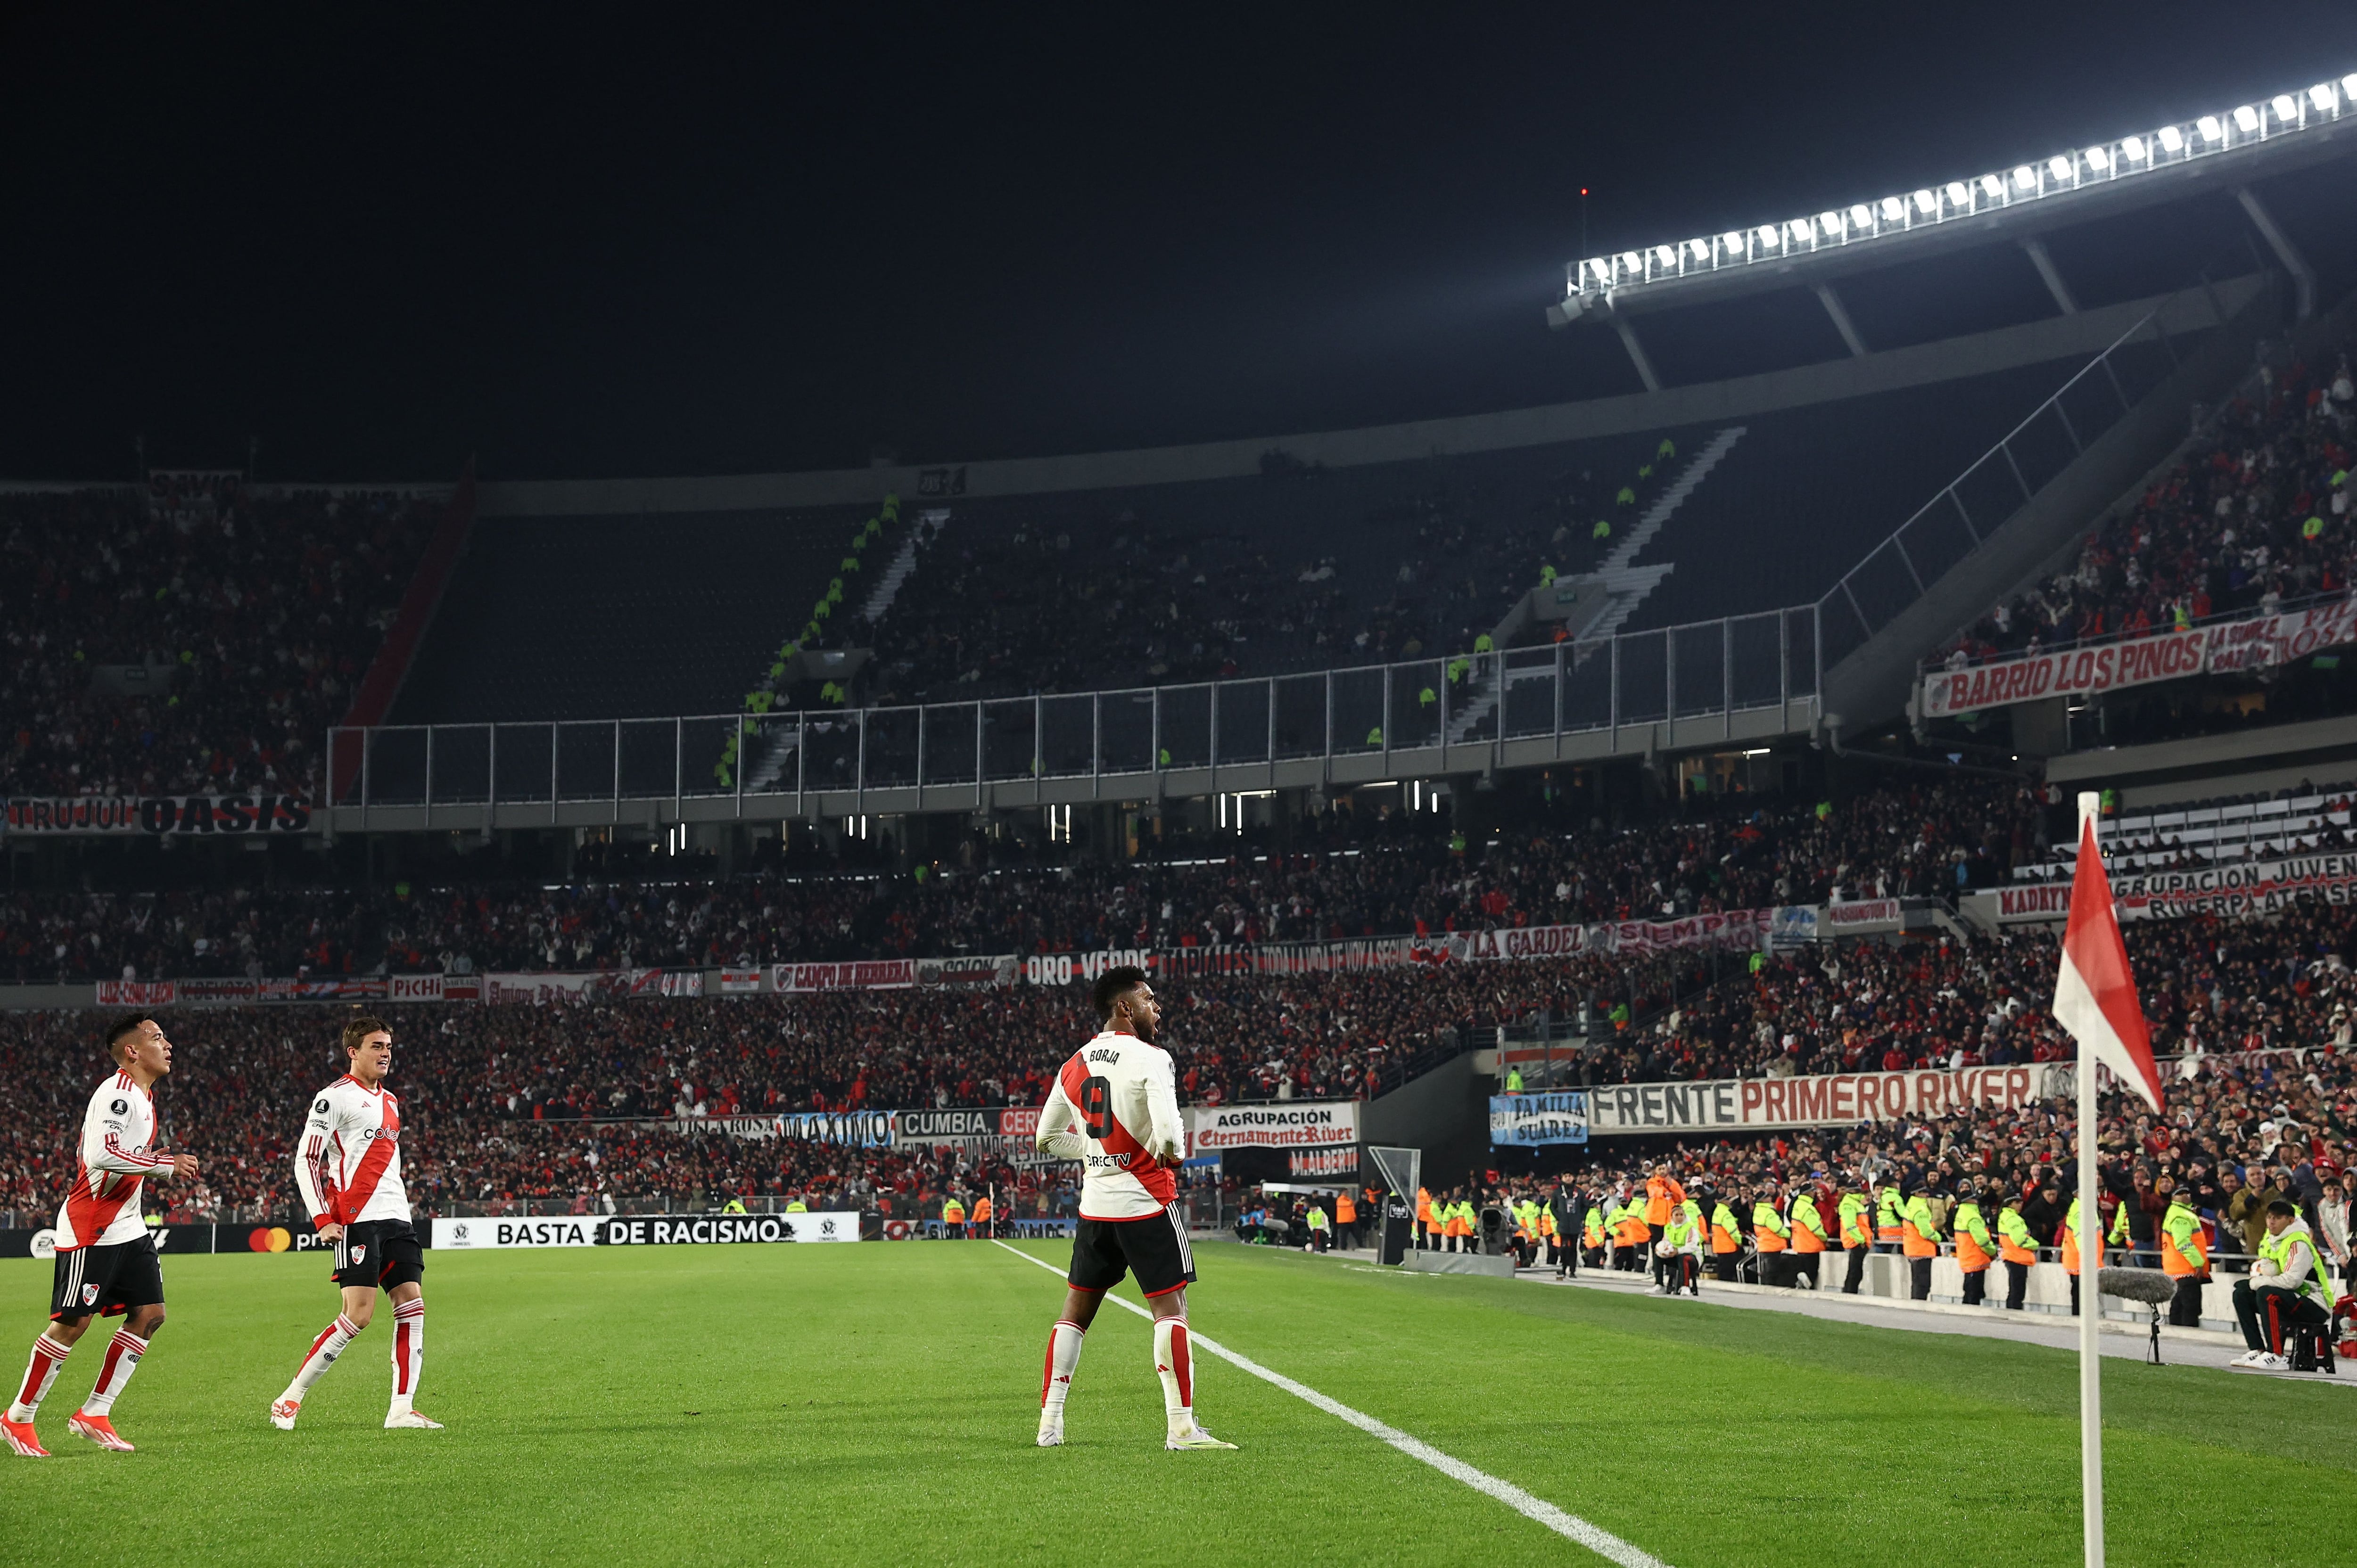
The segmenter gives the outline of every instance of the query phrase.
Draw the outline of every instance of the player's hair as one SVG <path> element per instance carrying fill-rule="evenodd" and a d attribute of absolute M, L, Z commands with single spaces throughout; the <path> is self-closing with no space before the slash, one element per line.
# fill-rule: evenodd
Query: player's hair
<path fill-rule="evenodd" d="M 1135 965 L 1122 965 L 1108 969 L 1095 982 L 1092 992 L 1093 1006 L 1101 1021 L 1109 1021 L 1117 1001 L 1149 980 L 1146 971 Z"/>
<path fill-rule="evenodd" d="M 2267 1204 L 2266 1212 L 2269 1214 L 2280 1214 L 2287 1218 L 2298 1219 L 2298 1210 L 2295 1205 L 2286 1199 L 2276 1199 Z"/>
<path fill-rule="evenodd" d="M 120 1016 L 111 1024 L 104 1036 L 107 1053 L 119 1064 L 124 1058 L 122 1044 L 125 1037 L 136 1034 L 148 1016 L 144 1014 L 132 1014 Z"/>
<path fill-rule="evenodd" d="M 356 1052 L 370 1035 L 378 1032 L 391 1033 L 388 1026 L 373 1014 L 359 1013 L 348 1019 L 343 1026 L 341 1038 L 344 1050 L 349 1054 Z"/>

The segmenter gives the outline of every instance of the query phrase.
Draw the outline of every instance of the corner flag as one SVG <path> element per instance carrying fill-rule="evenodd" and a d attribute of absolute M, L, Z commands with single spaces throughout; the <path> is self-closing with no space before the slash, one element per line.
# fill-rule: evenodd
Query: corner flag
<path fill-rule="evenodd" d="M 2162 1089 L 2150 1047 L 2149 1035 L 2129 969 L 2122 933 L 2097 843 L 2093 817 L 2083 821 L 2070 908 L 2060 960 L 2053 1014 L 2083 1047 L 2083 1058 L 2091 1056 L 2136 1090 L 2157 1111 L 2162 1109 Z"/>

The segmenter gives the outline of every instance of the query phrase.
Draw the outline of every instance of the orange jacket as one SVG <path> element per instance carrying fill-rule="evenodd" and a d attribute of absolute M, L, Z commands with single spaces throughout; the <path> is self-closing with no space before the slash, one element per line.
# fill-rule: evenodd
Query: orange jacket
<path fill-rule="evenodd" d="M 1347 1190 L 1336 1194 L 1334 1218 L 1337 1224 L 1345 1225 L 1355 1223 L 1356 1212 L 1354 1202 Z"/>
<path fill-rule="evenodd" d="M 1647 1178 L 1644 1219 L 1649 1226 L 1658 1228 L 1667 1225 L 1674 1206 L 1686 1201 L 1686 1192 L 1675 1179 L 1656 1176 Z"/>

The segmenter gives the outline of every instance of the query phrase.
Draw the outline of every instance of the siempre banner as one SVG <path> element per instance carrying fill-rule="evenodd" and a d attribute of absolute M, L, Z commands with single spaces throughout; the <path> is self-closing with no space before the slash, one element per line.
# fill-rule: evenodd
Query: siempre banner
<path fill-rule="evenodd" d="M 1281 1103 L 1186 1108 L 1189 1138 L 1188 1155 L 1193 1156 L 1242 1148 L 1288 1149 L 1356 1144 L 1359 1140 L 1359 1103 L 1348 1102 Z"/>
<path fill-rule="evenodd" d="M 1595 1087 L 1590 1092 L 1589 1126 L 1596 1135 L 1609 1135 L 1834 1126 L 1953 1114 L 1972 1109 L 2020 1109 L 2069 1090 L 2067 1071 L 2057 1078 L 2045 1063 L 1937 1071 L 1844 1074 Z"/>
<path fill-rule="evenodd" d="M 1529 1146 L 1587 1144 L 1589 1136 L 1588 1093 L 1585 1091 L 1561 1091 L 1491 1097 L 1490 1103 L 1490 1142 L 1494 1146 Z"/>
<path fill-rule="evenodd" d="M 145 833 L 151 835 L 221 832 L 233 835 L 305 832 L 310 828 L 311 807 L 302 797 L 265 795 L 199 797 L 11 797 L 5 805 L 5 834 L 85 835 Z"/>
<path fill-rule="evenodd" d="M 2357 903 L 2357 854 L 2339 853 L 2141 874 L 2114 874 L 2111 886 L 2123 919 L 2167 918 L 2202 913 L 2242 917 L 2273 913 L 2305 901 L 2341 905 Z M 1985 923 L 2009 924 L 2065 919 L 2069 909 L 2071 883 L 2061 882 L 1990 890 L 1965 896 L 1965 909 Z"/>
<path fill-rule="evenodd" d="M 1941 717 L 2056 695 L 2097 693 L 2200 674 L 2247 671 L 2287 664 L 2320 650 L 2357 639 L 2357 594 L 2306 609 L 2250 617 L 2194 629 L 2167 631 L 2102 645 L 2024 655 L 1963 669 L 1937 671 L 1926 675 L 1920 702 L 1923 717 Z"/>
<path fill-rule="evenodd" d="M 595 1216 L 535 1219 L 434 1219 L 432 1242 L 435 1249 L 474 1250 L 604 1246 L 857 1241 L 860 1214 L 854 1210 L 791 1214 L 639 1217 Z"/>

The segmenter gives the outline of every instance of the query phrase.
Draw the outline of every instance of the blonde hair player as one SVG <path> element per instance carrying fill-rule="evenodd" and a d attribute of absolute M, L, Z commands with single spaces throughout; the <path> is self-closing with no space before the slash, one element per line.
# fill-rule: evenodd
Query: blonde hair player
<path fill-rule="evenodd" d="M 342 1312 L 314 1341 L 285 1391 L 269 1408 L 274 1426 L 293 1430 L 304 1395 L 371 1320 L 380 1288 L 393 1305 L 392 1393 L 385 1428 L 440 1429 L 412 1402 L 422 1372 L 425 1313 L 422 1288 L 424 1260 L 401 1176 L 399 1099 L 383 1087 L 392 1061 L 393 1035 L 382 1020 L 364 1013 L 348 1020 L 341 1034 L 349 1070 L 314 1097 L 295 1156 L 297 1187 L 320 1238 L 334 1244 L 333 1281 L 341 1288 Z"/>

